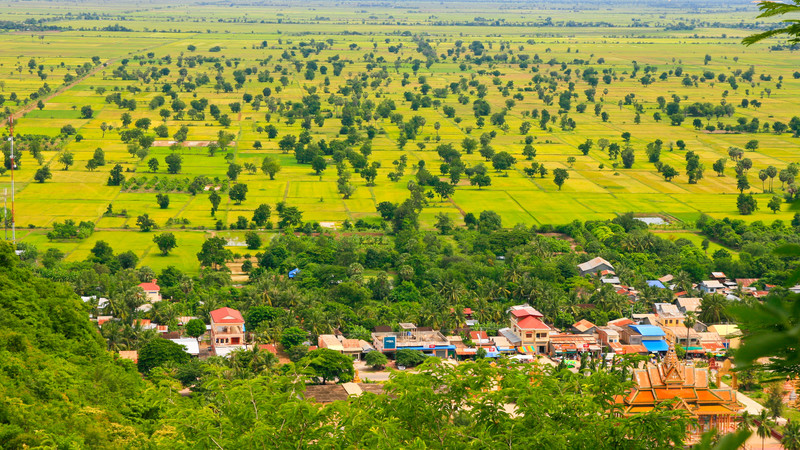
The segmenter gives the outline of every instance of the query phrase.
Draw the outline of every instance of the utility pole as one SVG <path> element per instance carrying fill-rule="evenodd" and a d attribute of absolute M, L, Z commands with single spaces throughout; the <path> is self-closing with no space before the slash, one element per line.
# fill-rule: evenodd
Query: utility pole
<path fill-rule="evenodd" d="M 3 216 L 4 234 L 4 240 L 8 241 L 8 234 L 7 223 L 8 225 L 7 216 L 7 188 L 4 188 L 3 196 L 4 198 Z"/>
<path fill-rule="evenodd" d="M 15 219 L 15 187 L 14 174 L 16 163 L 15 165 L 14 152 L 14 133 L 13 128 L 14 124 L 13 119 L 13 114 L 9 117 L 10 141 L 11 184 L 11 214 L 12 236 L 12 245 L 16 248 Z"/>

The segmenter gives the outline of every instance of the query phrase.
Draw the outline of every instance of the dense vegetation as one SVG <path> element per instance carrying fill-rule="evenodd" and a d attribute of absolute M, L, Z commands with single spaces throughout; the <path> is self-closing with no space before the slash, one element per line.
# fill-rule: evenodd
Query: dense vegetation
<path fill-rule="evenodd" d="M 303 400 L 303 374 L 313 380 L 314 354 L 296 364 L 280 366 L 257 351 L 239 351 L 231 359 L 213 358 L 204 362 L 163 360 L 160 365 L 140 367 L 148 376 L 142 380 L 132 363 L 106 352 L 101 338 L 87 316 L 87 309 L 66 286 L 33 276 L 27 267 L 20 267 L 9 245 L 3 243 L 0 247 L 2 293 L 0 307 L 4 320 L 0 326 L 0 387 L 3 401 L 0 405 L 0 435 L 6 448 L 41 446 L 109 448 L 127 447 L 172 448 L 267 445 L 271 447 L 428 446 L 439 448 L 462 448 L 466 445 L 546 445 L 550 448 L 620 448 L 669 448 L 682 442 L 687 419 L 666 408 L 632 419 L 614 418 L 607 401 L 628 384 L 625 366 L 596 371 L 589 377 L 538 368 L 490 364 L 486 361 L 453 366 L 430 360 L 418 374 L 400 374 L 385 386 L 386 395 L 367 394 L 349 403 L 335 403 L 325 407 Z M 153 337 L 140 352 L 150 362 L 149 354 L 170 355 L 170 349 L 153 350 L 172 343 Z M 181 383 L 192 387 L 193 396 L 180 396 Z"/>

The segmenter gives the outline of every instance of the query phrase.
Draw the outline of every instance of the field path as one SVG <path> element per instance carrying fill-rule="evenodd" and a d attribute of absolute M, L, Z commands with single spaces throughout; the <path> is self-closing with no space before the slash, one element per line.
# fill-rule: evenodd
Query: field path
<path fill-rule="evenodd" d="M 42 102 L 46 102 L 58 95 L 70 89 L 79 83 L 92 76 L 101 70 L 107 68 L 109 64 L 113 63 L 123 58 L 122 56 L 109 60 L 102 64 L 98 65 L 83 76 L 74 80 L 74 81 L 69 84 L 63 85 L 46 96 L 39 98 Z M 23 117 L 30 112 L 36 107 L 37 103 L 31 102 L 15 112 L 1 122 L 4 128 L 6 126 L 10 118 L 18 119 Z"/>
<path fill-rule="evenodd" d="M 73 82 L 63 85 L 44 97 L 40 97 L 37 101 L 40 100 L 45 103 L 54 97 L 70 89 L 100 71 L 109 67 L 109 65 L 127 57 L 140 53 L 165 45 L 165 43 L 160 43 L 151 47 L 133 52 L 110 59 L 101 64 L 97 65 L 84 75 L 75 79 Z M 37 103 L 32 102 L 24 106 L 11 114 L 8 118 L 4 119 L 0 123 L 3 127 L 7 126 L 9 118 L 18 119 L 23 117 L 35 108 Z"/>

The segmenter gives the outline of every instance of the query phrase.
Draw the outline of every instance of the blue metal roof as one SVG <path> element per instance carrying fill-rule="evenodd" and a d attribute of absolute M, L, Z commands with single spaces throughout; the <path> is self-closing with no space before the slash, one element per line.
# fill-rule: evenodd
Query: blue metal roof
<path fill-rule="evenodd" d="M 647 280 L 646 282 L 648 286 L 662 289 L 666 289 L 666 286 L 659 280 Z"/>
<path fill-rule="evenodd" d="M 290 278 L 294 278 L 300 271 L 299 267 L 294 269 L 288 272 L 289 279 Z"/>
<path fill-rule="evenodd" d="M 647 337 L 659 337 L 666 336 L 664 332 L 660 327 L 652 325 L 630 325 L 630 328 L 637 332 L 641 335 Z"/>
<path fill-rule="evenodd" d="M 642 343 L 649 352 L 661 352 L 668 351 L 669 347 L 665 340 L 643 340 Z"/>

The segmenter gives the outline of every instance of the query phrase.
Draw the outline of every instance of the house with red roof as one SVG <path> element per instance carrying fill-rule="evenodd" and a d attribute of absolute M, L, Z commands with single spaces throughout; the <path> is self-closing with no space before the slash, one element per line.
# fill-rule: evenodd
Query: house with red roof
<path fill-rule="evenodd" d="M 549 352 L 551 328 L 542 321 L 544 315 L 528 305 L 513 306 L 509 309 L 510 323 L 510 327 L 509 331 L 515 335 L 518 339 L 518 349 L 521 349 L 525 353 L 547 354 Z"/>
<path fill-rule="evenodd" d="M 239 311 L 228 307 L 224 307 L 210 312 L 211 320 L 211 343 L 214 348 L 221 347 L 240 346 L 245 344 L 245 332 L 244 319 Z"/>
<path fill-rule="evenodd" d="M 160 288 L 158 284 L 156 279 L 153 279 L 152 282 L 141 283 L 138 285 L 144 292 L 148 302 L 152 303 L 161 301 L 162 299 L 160 292 Z"/>

